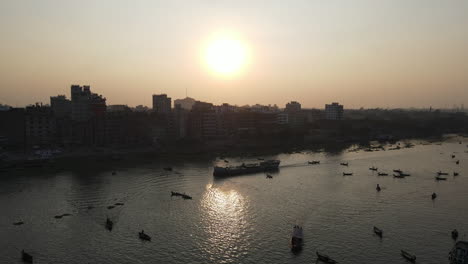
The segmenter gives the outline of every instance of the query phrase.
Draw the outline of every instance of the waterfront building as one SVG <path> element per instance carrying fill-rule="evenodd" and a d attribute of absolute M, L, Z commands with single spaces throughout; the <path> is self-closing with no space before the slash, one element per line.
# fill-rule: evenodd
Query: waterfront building
<path fill-rule="evenodd" d="M 171 98 L 166 95 L 167 94 L 162 94 L 158 95 L 154 94 L 153 97 L 153 111 L 159 114 L 169 114 L 171 111 Z"/>
<path fill-rule="evenodd" d="M 325 107 L 325 118 L 328 120 L 342 120 L 343 118 L 344 109 L 343 106 L 336 102 L 331 103 L 333 104 L 326 104 Z"/>

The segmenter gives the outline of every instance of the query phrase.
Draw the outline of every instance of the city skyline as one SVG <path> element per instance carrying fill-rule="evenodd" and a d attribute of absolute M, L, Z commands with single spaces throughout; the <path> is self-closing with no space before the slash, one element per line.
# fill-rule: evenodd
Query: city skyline
<path fill-rule="evenodd" d="M 89 84 L 107 97 L 108 104 L 151 105 L 151 94 L 169 94 L 174 98 L 184 98 L 187 90 L 189 97 L 217 104 L 226 102 L 234 105 L 272 104 L 283 105 L 290 101 L 300 101 L 304 108 L 318 108 L 335 100 L 351 108 L 411 108 L 451 108 L 465 103 L 468 98 L 468 52 L 466 48 L 468 44 L 468 3 L 460 1 L 363 1 L 336 3 L 326 1 L 295 1 L 286 6 L 279 1 L 249 3 L 245 1 L 208 3 L 199 3 L 195 1 L 143 1 L 129 6 L 126 1 L 65 3 L 58 1 L 44 1 L 28 4 L 15 1 L 5 1 L 0 4 L 0 32 L 2 39 L 0 70 L 0 103 L 15 106 L 22 106 L 36 102 L 47 102 L 50 95 L 66 94 L 71 83 Z M 219 69 L 207 69 L 204 51 L 211 37 L 222 32 L 235 37 L 227 45 L 240 41 L 245 44 L 248 55 L 245 60 L 226 65 L 217 61 L 209 62 Z M 215 73 L 230 71 L 236 67 L 242 67 L 240 74 L 225 76 Z M 243 54 L 241 49 L 234 47 L 234 51 Z M 227 56 L 226 51 L 221 49 L 221 56 Z"/>

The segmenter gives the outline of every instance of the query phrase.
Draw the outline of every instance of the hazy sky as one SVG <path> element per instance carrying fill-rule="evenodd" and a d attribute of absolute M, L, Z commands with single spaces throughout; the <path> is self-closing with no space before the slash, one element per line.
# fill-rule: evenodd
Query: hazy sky
<path fill-rule="evenodd" d="M 109 104 L 150 105 L 152 93 L 166 93 L 174 99 L 185 97 L 186 87 L 190 97 L 215 103 L 250 104 L 276 104 L 283 106 L 288 101 L 297 100 L 305 107 L 320 107 L 332 101 L 338 101 L 348 107 L 429 107 L 444 107 L 464 103 L 468 106 L 468 0 L 283 0 L 273 1 L 169 0 L 165 1 L 147 0 L 79 0 L 0 0 L 0 102 L 19 106 L 40 101 L 49 103 L 49 95 L 66 94 L 68 98 L 70 84 L 90 84 L 93 91 L 105 95 Z M 211 35 L 221 31 L 232 32 L 250 47 L 251 61 L 240 76 L 224 78 L 207 70 L 201 58 L 201 50 Z"/>

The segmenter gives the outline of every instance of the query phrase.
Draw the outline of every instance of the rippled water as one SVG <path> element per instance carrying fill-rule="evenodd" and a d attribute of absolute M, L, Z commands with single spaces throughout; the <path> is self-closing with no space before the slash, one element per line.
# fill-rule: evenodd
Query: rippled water
<path fill-rule="evenodd" d="M 24 248 L 35 257 L 35 263 L 310 263 L 316 260 L 315 250 L 326 253 L 341 263 L 406 263 L 399 254 L 399 249 L 405 249 L 417 255 L 419 263 L 447 263 L 447 255 L 454 243 L 450 236 L 451 229 L 458 228 L 461 239 L 468 231 L 468 156 L 466 143 L 451 142 L 440 145 L 418 145 L 414 148 L 391 151 L 365 152 L 344 152 L 339 154 L 311 153 L 283 154 L 263 157 L 281 159 L 281 169 L 268 180 L 263 173 L 215 180 L 212 175 L 212 165 L 219 161 L 207 159 L 139 162 L 138 165 L 117 164 L 98 170 L 89 164 L 78 170 L 36 174 L 32 172 L 0 175 L 0 263 L 20 263 L 20 250 Z M 298 254 L 292 254 L 288 246 L 293 224 L 302 224 L 304 231 L 304 249 Z M 391 176 L 380 176 L 369 170 L 372 165 L 390 173 L 397 167 L 412 174 L 404 179 L 396 179 Z M 461 173 L 458 177 L 449 176 L 446 182 L 435 182 L 434 177 L 437 170 Z M 170 190 L 191 194 L 193 201 L 170 196 Z M 151 242 L 139 241 L 137 233 L 142 229 L 153 238 Z M 114 228 L 111 233 L 104 228 L 106 215 L 114 221 Z M 372 231 L 374 224 L 384 230 L 384 239 L 379 239 Z M 226 157 L 232 163 L 246 161 L 236 157 Z M 321 160 L 321 165 L 305 165 L 310 160 Z M 123 206 L 106 209 L 115 202 L 124 202 Z M 58 220 L 53 217 L 64 213 L 73 214 Z M 22 219 L 26 223 L 18 227 L 11 224 Z M 167 172 L 161 168 L 172 165 L 175 171 Z M 438 193 L 438 198 L 433 202 L 430 197 L 432 192 Z M 374 188 L 378 182 L 383 188 L 379 194 Z M 342 176 L 343 171 L 354 172 L 353 176 Z M 340 162 L 349 162 L 348 168 L 339 165 Z M 458 156 L 454 159 L 450 158 L 451 153 Z M 454 164 L 458 158 L 461 164 Z"/>

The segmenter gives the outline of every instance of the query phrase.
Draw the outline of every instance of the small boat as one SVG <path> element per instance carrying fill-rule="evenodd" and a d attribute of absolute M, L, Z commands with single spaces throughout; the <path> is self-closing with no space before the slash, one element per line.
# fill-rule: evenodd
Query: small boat
<path fill-rule="evenodd" d="M 271 179 L 272 177 L 273 179 L 273 176 L 269 174 L 267 174 L 266 177 L 267 178 Z"/>
<path fill-rule="evenodd" d="M 369 170 L 376 171 L 379 169 L 377 168 L 373 166 L 374 167 L 370 167 Z"/>
<path fill-rule="evenodd" d="M 352 173 L 347 173 L 343 172 L 343 176 L 351 176 L 354 174 Z"/>
<path fill-rule="evenodd" d="M 400 174 L 400 175 L 393 174 L 393 177 L 396 178 L 405 178 L 406 176 Z"/>
<path fill-rule="evenodd" d="M 460 161 L 458 159 L 456 162 L 457 166 L 458 165 Z"/>
<path fill-rule="evenodd" d="M 293 230 L 291 240 L 291 250 L 294 251 L 298 251 L 302 249 L 303 233 L 302 227 L 295 225 L 293 228 Z"/>
<path fill-rule="evenodd" d="M 32 255 L 31 255 L 27 253 L 23 250 L 22 251 L 22 261 L 28 263 L 33 263 L 33 259 Z"/>
<path fill-rule="evenodd" d="M 139 233 L 139 237 L 141 240 L 150 241 L 151 241 L 151 237 L 149 235 L 145 234 L 143 230 L 140 232 Z"/>
<path fill-rule="evenodd" d="M 224 158 L 224 162 L 229 163 L 229 161 L 225 159 Z"/>
<path fill-rule="evenodd" d="M 408 173 L 403 173 L 403 172 L 399 174 L 402 176 L 410 176 L 410 174 Z"/>
<path fill-rule="evenodd" d="M 439 171 L 436 173 L 440 176 L 441 175 L 448 175 L 448 173 L 440 171 Z"/>
<path fill-rule="evenodd" d="M 57 215 L 55 216 L 54 217 L 54 218 L 59 219 L 60 219 L 64 216 L 62 215 Z"/>
<path fill-rule="evenodd" d="M 458 176 L 460 174 L 457 172 L 453 172 L 453 176 Z"/>
<path fill-rule="evenodd" d="M 432 193 L 431 197 L 432 199 L 433 200 L 437 198 L 437 194 L 436 193 Z"/>
<path fill-rule="evenodd" d="M 446 177 L 436 176 L 435 178 L 437 181 L 446 180 L 448 179 Z"/>
<path fill-rule="evenodd" d="M 398 173 L 402 173 L 403 171 L 399 169 L 395 169 L 394 171 L 393 169 L 393 172 Z"/>
<path fill-rule="evenodd" d="M 94 206 L 88 206 L 87 209 L 90 210 L 94 208 Z"/>
<path fill-rule="evenodd" d="M 380 237 L 384 236 L 383 235 L 383 231 L 375 226 L 373 228 L 374 233 Z"/>
<path fill-rule="evenodd" d="M 338 262 L 334 260 L 327 255 L 323 254 L 321 254 L 317 251 L 316 250 L 317 259 L 322 262 L 332 264 L 338 263 Z"/>
<path fill-rule="evenodd" d="M 180 196 L 184 199 L 192 199 L 192 197 L 188 195 L 187 195 L 184 193 L 182 193 L 171 191 L 171 196 Z"/>
<path fill-rule="evenodd" d="M 107 206 L 107 209 L 112 209 L 116 206 L 113 205 L 109 205 L 111 206 Z"/>
<path fill-rule="evenodd" d="M 451 156 L 452 159 L 456 157 L 455 156 L 453 153 Z"/>
<path fill-rule="evenodd" d="M 112 231 L 113 225 L 113 221 L 111 221 L 107 216 L 106 223 L 106 229 L 109 229 L 107 230 Z"/>
<path fill-rule="evenodd" d="M 380 172 L 378 172 L 378 176 L 388 176 L 388 173 Z"/>
<path fill-rule="evenodd" d="M 380 188 L 379 184 L 377 184 L 376 189 L 379 193 L 381 190 L 381 186 Z"/>
<path fill-rule="evenodd" d="M 452 238 L 455 240 L 457 240 L 458 236 L 458 232 L 455 228 L 451 233 Z"/>
<path fill-rule="evenodd" d="M 164 167 L 163 169 L 167 171 L 172 171 L 173 170 L 172 167 Z"/>
<path fill-rule="evenodd" d="M 22 221 L 17 221 L 19 222 L 14 222 L 13 225 L 19 226 L 17 225 L 22 225 L 25 223 Z"/>
<path fill-rule="evenodd" d="M 401 254 L 404 258 L 413 263 L 416 261 L 416 256 L 409 253 L 407 251 L 401 250 Z"/>
<path fill-rule="evenodd" d="M 316 160 L 312 161 L 308 161 L 308 165 L 309 164 L 313 165 L 320 164 L 320 161 L 314 161 Z"/>
<path fill-rule="evenodd" d="M 348 162 L 344 162 L 340 163 L 340 165 L 344 166 L 348 166 Z"/>
<path fill-rule="evenodd" d="M 112 171 L 112 175 L 116 175 L 118 173 L 116 171 Z"/>

